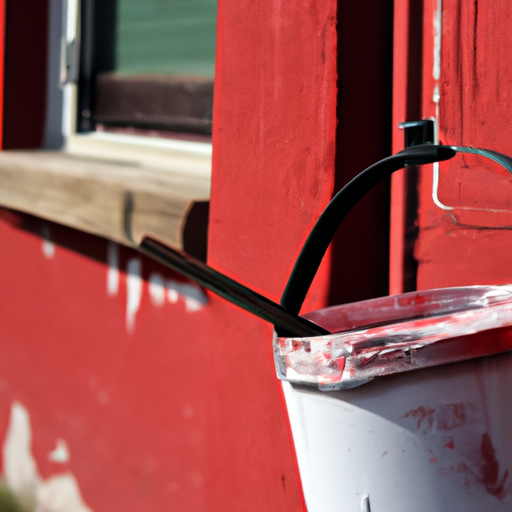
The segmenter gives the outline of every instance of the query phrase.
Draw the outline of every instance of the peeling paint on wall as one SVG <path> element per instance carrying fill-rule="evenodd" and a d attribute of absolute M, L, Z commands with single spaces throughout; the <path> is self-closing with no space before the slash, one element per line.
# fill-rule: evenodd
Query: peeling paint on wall
<path fill-rule="evenodd" d="M 132 258 L 128 260 L 127 267 L 127 297 L 126 320 L 126 324 L 128 332 L 133 332 L 135 325 L 135 316 L 139 309 L 141 300 L 143 285 L 143 281 L 141 276 L 142 272 L 142 264 L 140 258 Z"/>
<path fill-rule="evenodd" d="M 147 280 L 148 291 L 151 302 L 155 307 L 162 307 L 166 301 L 172 304 L 177 304 L 181 299 L 184 303 L 186 312 L 192 313 L 202 310 L 208 303 L 208 298 L 204 290 L 194 283 L 175 280 L 171 279 L 167 280 L 158 272 L 151 272 Z M 126 327 L 129 333 L 134 332 L 136 315 L 140 308 L 142 296 L 144 291 L 145 281 L 142 276 L 142 262 L 140 258 L 134 257 L 128 260 L 126 270 L 127 301 L 126 306 Z M 108 268 L 107 275 L 107 292 L 109 296 L 116 296 L 119 291 L 119 246 L 112 242 L 108 244 L 107 255 Z"/>
<path fill-rule="evenodd" d="M 53 258 L 55 254 L 55 244 L 51 241 L 50 234 L 50 228 L 48 223 L 44 222 L 41 225 L 42 247 L 43 255 L 49 259 Z"/>
<path fill-rule="evenodd" d="M 177 303 L 179 299 L 179 294 L 175 285 L 174 286 L 175 281 L 168 281 L 166 285 L 167 293 L 167 297 L 170 303 L 173 304 Z"/>
<path fill-rule="evenodd" d="M 50 477 L 39 486 L 37 496 L 38 507 L 35 512 L 93 512 L 83 502 L 76 478 L 70 472 Z"/>
<path fill-rule="evenodd" d="M 173 280 L 168 280 L 166 284 L 168 301 L 172 303 L 176 303 L 181 295 L 185 302 L 185 308 L 187 312 L 193 312 L 201 310 L 208 302 L 207 296 L 203 290 L 197 286 L 190 283 L 183 283 Z"/>
<path fill-rule="evenodd" d="M 40 480 L 37 470 L 36 463 L 32 455 L 31 450 L 32 436 L 28 412 L 19 402 L 13 402 L 11 409 L 11 414 L 7 432 L 3 447 L 3 466 L 5 479 L 9 488 L 18 499 L 22 505 L 28 509 L 34 509 L 36 502 L 37 487 L 40 485 Z"/>
<path fill-rule="evenodd" d="M 160 307 L 164 304 L 166 296 L 165 286 L 163 277 L 159 273 L 154 272 L 149 275 L 149 291 L 150 297 L 152 302 L 155 306 Z"/>
<path fill-rule="evenodd" d="M 16 401 L 12 403 L 9 424 L 3 447 L 3 465 L 7 486 L 20 503 L 27 511 L 40 512 L 92 512 L 83 501 L 76 478 L 70 472 L 52 476 L 45 480 L 39 475 L 36 462 L 31 452 L 32 435 L 29 414 L 26 408 Z M 56 450 L 49 453 L 58 453 L 61 458 L 64 454 L 63 446 L 69 460 L 69 453 L 66 442 L 59 439 Z"/>
<path fill-rule="evenodd" d="M 48 459 L 52 462 L 63 464 L 69 463 L 70 457 L 69 450 L 66 442 L 62 439 L 57 439 L 55 449 L 48 453 Z"/>
<path fill-rule="evenodd" d="M 107 293 L 109 296 L 113 296 L 117 295 L 119 287 L 119 246 L 117 243 L 110 241 L 107 245 L 107 262 L 108 266 L 107 277 Z"/>
<path fill-rule="evenodd" d="M 169 280 L 165 281 L 163 277 L 154 271 L 149 277 L 149 292 L 152 302 L 155 306 L 160 307 L 164 304 L 166 297 L 170 304 L 177 304 L 180 298 L 185 302 L 185 308 L 187 312 L 193 312 L 201 310 L 208 302 L 207 296 L 203 290 L 195 284 L 173 280 Z"/>

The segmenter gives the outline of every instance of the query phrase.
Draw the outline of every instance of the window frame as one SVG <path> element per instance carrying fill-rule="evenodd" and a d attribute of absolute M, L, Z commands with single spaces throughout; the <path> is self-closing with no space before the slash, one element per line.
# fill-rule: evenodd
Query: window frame
<path fill-rule="evenodd" d="M 125 75 L 116 73 L 116 35 L 118 28 L 116 24 L 116 0 L 82 0 L 77 24 L 80 35 L 80 61 L 78 77 L 77 116 L 77 132 L 94 131 L 98 122 L 108 128 L 128 127 L 152 130 L 163 130 L 212 136 L 213 97 L 214 78 L 192 76 L 143 74 Z"/>
<path fill-rule="evenodd" d="M 4 151 L 0 153 L 0 177 L 4 176 L 0 193 L 1 205 L 130 245 L 136 245 L 142 234 L 147 233 L 176 248 L 187 250 L 186 241 L 192 239 L 190 251 L 206 259 L 206 237 L 211 174 L 212 142 L 169 139 L 100 132 L 76 133 L 76 111 L 78 91 L 75 83 L 78 47 L 82 35 L 79 28 L 79 0 L 45 0 L 41 10 L 49 15 L 35 20 L 25 28 L 27 34 L 40 24 L 37 37 L 31 40 L 11 31 L 10 35 L 18 40 L 18 47 L 9 43 L 9 29 L 7 36 L 6 61 L 17 62 L 36 48 L 44 58 L 44 66 L 34 69 L 21 67 L 22 73 L 12 76 L 6 67 L 6 94 L 15 93 L 28 76 L 30 90 L 40 90 L 37 97 L 26 110 L 19 108 L 24 98 L 21 94 L 15 103 L 18 115 L 4 118 Z M 20 16 L 26 6 L 9 2 L 12 11 L 7 13 L 7 20 Z M 131 201 L 130 223 L 138 228 L 136 236 L 126 228 L 127 204 Z M 23 183 L 39 183 L 38 194 L 23 193 Z M 109 189 L 113 201 L 105 201 L 101 191 Z M 38 122 L 33 122 L 35 106 L 39 113 Z"/>

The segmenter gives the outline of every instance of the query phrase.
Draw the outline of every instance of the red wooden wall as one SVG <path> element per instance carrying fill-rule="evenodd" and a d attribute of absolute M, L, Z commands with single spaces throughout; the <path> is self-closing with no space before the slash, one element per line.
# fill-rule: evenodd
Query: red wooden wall
<path fill-rule="evenodd" d="M 276 379 L 271 347 L 272 327 L 208 293 L 208 304 L 198 304 L 187 297 L 189 283 L 132 250 L 37 218 L 0 210 L 0 444 L 5 441 L 13 410 L 28 413 L 33 437 L 25 455 L 33 455 L 44 489 L 50 489 L 56 475 L 73 475 L 86 505 L 95 511 L 186 510 L 292 511 L 305 509 L 280 382 Z M 209 264 L 278 301 L 302 243 L 333 192 L 366 166 L 389 154 L 392 12 L 390 1 L 361 4 L 334 1 L 265 2 L 219 0 L 209 252 Z M 43 139 L 46 85 L 44 50 L 47 44 L 45 12 L 47 2 L 20 0 L 7 2 L 7 46 L 4 147 L 40 147 Z M 306 302 L 305 309 L 387 293 L 388 185 L 382 185 L 349 218 L 334 246 L 332 270 L 328 256 Z"/>
<path fill-rule="evenodd" d="M 56 475 L 73 474 L 85 504 L 93 510 L 302 510 L 304 506 L 280 383 L 276 378 L 271 347 L 272 327 L 210 294 L 206 305 L 191 307 L 180 278 L 127 248 L 119 248 L 117 277 L 110 242 L 27 216 L 4 211 L 0 220 L 0 295 L 2 326 L 0 337 L 0 443 L 5 441 L 14 410 L 28 412 L 32 433 L 30 449 L 46 490 Z M 216 81 L 213 178 L 209 246 L 210 264 L 275 299 L 279 297 L 301 244 L 313 222 L 329 199 L 333 189 L 336 134 L 336 2 L 231 2 L 219 1 L 218 59 Z M 4 139 L 9 147 L 40 146 L 37 124 L 30 140 L 23 139 L 23 125 L 31 120 L 8 95 Z M 45 76 L 28 81 L 19 77 L 27 63 L 11 58 L 6 69 L 7 86 L 17 95 L 16 79 L 40 92 Z M 308 308 L 325 304 L 328 263 L 308 299 Z M 26 40 L 28 47 L 46 48 L 44 29 Z M 163 295 L 155 280 L 174 281 L 174 291 Z M 15 5 L 31 13 L 29 0 Z M 55 448 L 65 445 L 69 458 Z M 16 34 L 16 23 L 7 29 Z"/>
<path fill-rule="evenodd" d="M 224 1 L 219 2 L 219 31 L 222 35 L 218 40 L 215 91 L 212 194 L 209 235 L 209 263 L 275 300 L 279 299 L 294 261 L 311 225 L 330 198 L 333 186 L 336 112 L 336 3 L 310 0 L 296 4 L 242 1 L 236 3 Z M 243 509 L 293 510 L 301 507 L 299 485 L 294 472 L 294 464 L 280 386 L 275 378 L 270 343 L 272 327 L 227 306 L 225 320 L 219 324 L 218 341 L 211 359 L 213 404 L 211 478 L 218 474 L 225 482 L 212 486 L 212 510 L 220 510 L 230 503 L 244 504 Z M 325 286 L 317 285 L 309 301 L 308 307 L 318 307 L 324 303 Z"/>
<path fill-rule="evenodd" d="M 512 42 L 509 26 L 512 12 L 510 3 L 505 1 L 486 3 L 461 0 L 442 0 L 442 13 L 438 15 L 438 1 L 427 0 L 420 13 L 422 21 L 420 100 L 417 104 L 423 118 L 438 118 L 440 142 L 447 144 L 481 147 L 512 155 L 512 143 L 508 133 L 511 115 L 512 82 L 507 50 Z M 417 264 L 416 280 L 418 289 L 459 285 L 511 282 L 511 272 L 507 256 L 512 246 L 510 199 L 512 192 L 512 179 L 495 165 L 482 166 L 483 162 L 475 157 L 459 157 L 440 167 L 439 199 L 455 210 L 441 209 L 432 198 L 433 176 L 432 167 L 423 167 L 416 182 L 417 210 L 411 225 L 418 233 L 410 254 Z M 395 97 L 395 113 L 400 109 L 401 98 Z M 436 43 L 436 32 L 440 28 L 442 36 Z M 490 213 L 489 209 L 502 210 L 502 213 Z M 414 58 L 420 57 L 409 49 Z"/>

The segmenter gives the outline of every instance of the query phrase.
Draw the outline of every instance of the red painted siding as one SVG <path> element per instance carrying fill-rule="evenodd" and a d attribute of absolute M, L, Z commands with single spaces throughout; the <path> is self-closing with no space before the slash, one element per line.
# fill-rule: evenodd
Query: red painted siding
<path fill-rule="evenodd" d="M 242 1 L 236 3 L 221 1 L 219 5 L 219 27 L 222 37 L 218 39 L 214 119 L 212 200 L 210 216 L 209 259 L 211 264 L 276 300 L 282 292 L 295 259 L 314 221 L 330 198 L 333 189 L 336 115 L 336 3 L 307 1 L 299 3 Z M 288 438 L 286 413 L 281 401 L 281 389 L 275 379 L 270 343 L 272 328 L 233 309 L 227 322 L 217 323 L 219 340 L 211 360 L 213 400 L 213 409 L 217 415 L 211 425 L 215 437 L 211 447 L 211 481 L 222 475 L 212 487 L 211 502 L 213 511 L 229 508 L 229 503 L 243 503 L 243 510 L 296 510 L 302 508 L 299 483 L 296 477 L 294 456 Z M 306 307 L 319 307 L 325 300 L 326 287 L 316 286 Z M 247 367 L 238 366 L 235 361 L 247 361 Z M 325 266 L 319 279 L 326 279 Z"/>
<path fill-rule="evenodd" d="M 126 248 L 119 249 L 119 292 L 107 294 L 109 242 L 35 219 L 4 212 L 0 225 L 0 271 L 2 327 L 0 338 L 0 443 L 4 439 L 13 402 L 19 402 L 29 412 L 33 435 L 32 448 L 42 479 L 69 471 L 76 477 L 86 504 L 97 512 L 115 510 L 304 510 L 304 505 L 280 383 L 276 379 L 271 346 L 272 328 L 212 295 L 204 308 L 188 313 L 184 296 L 174 303 L 167 297 L 159 307 L 151 297 L 149 276 L 156 271 L 165 282 L 178 277 Z M 210 264 L 275 299 L 279 297 L 303 240 L 332 194 L 336 135 L 336 2 L 231 2 L 219 1 L 218 59 L 216 81 L 213 185 L 209 247 Z M 5 123 L 5 146 L 37 146 L 38 116 L 35 122 L 36 131 L 23 139 L 19 128 L 28 125 L 20 105 L 11 101 Z M 140 303 L 132 332 L 127 328 L 128 264 L 136 258 L 141 264 Z M 327 299 L 328 260 L 308 300 L 306 308 L 319 308 Z M 67 443 L 70 460 L 60 465 L 48 459 L 59 439 Z M 29 68 L 18 57 L 7 65 L 7 84 Z M 44 112 L 45 104 L 37 88 L 38 107 Z M 56 246 L 44 245 L 43 234 Z M 23 86 L 36 87 L 29 79 Z M 17 34 L 14 21 L 10 33 Z"/>
<path fill-rule="evenodd" d="M 458 0 L 443 1 L 439 119 L 440 138 L 443 143 L 481 147 L 512 155 L 512 143 L 507 130 L 511 120 L 512 81 L 507 50 L 512 43 L 512 36 L 509 29 L 512 12 L 512 6 L 506 0 L 489 3 Z M 488 217 L 482 225 L 483 214 L 461 218 L 455 223 L 449 212 L 441 210 L 432 202 L 432 171 L 426 170 L 421 174 L 419 220 L 420 231 L 415 253 L 418 263 L 418 288 L 441 286 L 510 282 L 512 275 L 507 255 L 512 247 L 512 234 L 508 217 Z M 461 203 L 479 205 L 486 203 L 496 208 L 509 208 L 506 191 L 512 186 L 511 180 L 504 175 L 502 183 L 497 183 L 491 171 L 485 176 L 464 168 L 464 164 L 474 168 L 476 161 L 470 158 L 460 158 L 443 167 L 442 186 L 444 191 L 460 190 Z M 424 80 L 426 102 L 431 98 L 432 91 L 430 74 Z M 431 116 L 431 110 L 424 113 Z"/>

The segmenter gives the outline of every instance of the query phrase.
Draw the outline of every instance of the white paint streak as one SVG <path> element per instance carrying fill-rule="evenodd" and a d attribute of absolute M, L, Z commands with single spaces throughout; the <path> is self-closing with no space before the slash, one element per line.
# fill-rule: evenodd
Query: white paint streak
<path fill-rule="evenodd" d="M 179 298 L 179 294 L 176 288 L 177 281 L 168 281 L 166 287 L 167 285 L 167 295 L 169 302 L 173 304 L 177 303 Z"/>
<path fill-rule="evenodd" d="M 69 451 L 67 443 L 61 439 L 56 439 L 56 446 L 53 450 L 48 453 L 48 459 L 52 462 L 63 464 L 69 463 L 70 457 Z"/>
<path fill-rule="evenodd" d="M 433 77 L 436 82 L 434 86 L 433 95 L 433 101 L 435 105 L 434 143 L 439 145 L 439 115 L 440 93 L 439 83 L 441 71 L 441 52 L 442 30 L 443 0 L 437 0 L 437 9 L 434 13 L 433 27 L 434 31 L 434 56 Z M 439 162 L 433 163 L 433 186 L 432 195 L 434 203 L 439 207 L 446 210 L 453 209 L 443 204 L 438 197 L 439 177 Z"/>
<path fill-rule="evenodd" d="M 189 297 L 185 297 L 185 310 L 188 312 L 195 312 L 200 310 L 203 309 L 204 305 L 200 302 L 193 298 Z"/>
<path fill-rule="evenodd" d="M 41 224 L 42 247 L 42 251 L 45 257 L 49 259 L 53 258 L 55 254 L 55 246 L 53 242 L 51 242 L 50 235 L 50 226 L 45 222 Z"/>
<path fill-rule="evenodd" d="M 9 425 L 3 447 L 3 467 L 7 486 L 25 510 L 30 510 L 36 512 L 92 512 L 83 501 L 76 478 L 70 473 L 53 476 L 44 481 L 38 473 L 37 465 L 31 451 L 32 435 L 28 411 L 18 402 L 12 402 Z M 69 460 L 69 453 L 66 443 L 62 440 L 57 440 L 57 448 L 48 454 L 51 461 L 57 458 Z"/>
<path fill-rule="evenodd" d="M 433 97 L 432 99 L 435 104 L 436 104 L 436 108 L 440 101 L 440 97 L 439 84 L 436 83 L 434 87 Z M 438 117 L 436 114 L 436 119 L 437 121 Z"/>
<path fill-rule="evenodd" d="M 439 198 L 439 193 L 438 195 L 440 178 L 439 171 L 439 162 L 434 162 L 433 165 L 433 177 L 432 194 L 433 202 L 440 208 L 447 211 L 453 210 L 454 208 L 450 206 L 443 204 Z"/>
<path fill-rule="evenodd" d="M 208 298 L 205 292 L 200 288 L 194 284 L 184 283 L 180 289 L 180 293 L 185 296 L 185 300 L 187 311 L 196 311 L 202 308 L 208 304 Z"/>
<path fill-rule="evenodd" d="M 149 275 L 149 292 L 152 302 L 155 306 L 160 307 L 164 304 L 166 296 L 166 292 L 164 278 L 159 274 L 154 272 Z"/>
<path fill-rule="evenodd" d="M 166 282 L 167 291 L 167 295 L 169 302 L 176 303 L 179 297 L 182 297 L 185 303 L 185 310 L 188 312 L 195 312 L 203 309 L 206 304 L 208 304 L 208 299 L 204 291 L 196 285 L 188 283 L 182 283 L 174 280 L 170 280 Z"/>
<path fill-rule="evenodd" d="M 441 52 L 442 30 L 442 11 L 443 7 L 442 0 L 438 0 L 437 11 L 434 12 L 433 29 L 434 27 L 434 54 L 433 73 L 433 77 L 436 81 L 440 79 L 441 67 Z"/>
<path fill-rule="evenodd" d="M 133 332 L 135 325 L 135 317 L 140 305 L 142 293 L 142 288 L 143 282 L 141 277 L 142 267 L 141 260 L 138 258 L 131 258 L 127 264 L 127 298 L 126 323 L 128 332 Z"/>
<path fill-rule="evenodd" d="M 19 402 L 12 402 L 10 419 L 3 447 L 3 464 L 4 474 L 7 485 L 23 506 L 28 509 L 33 509 L 35 505 L 37 489 L 40 478 L 37 471 L 36 463 L 31 452 L 32 435 L 28 411 Z"/>
<path fill-rule="evenodd" d="M 107 262 L 108 266 L 107 277 L 107 292 L 109 296 L 113 296 L 117 295 L 119 287 L 119 246 L 117 243 L 110 241 L 107 247 Z"/>
<path fill-rule="evenodd" d="M 56 475 L 49 478 L 38 487 L 37 496 L 37 507 L 35 512 L 91 512 L 91 508 L 87 507 L 82 498 L 76 478 L 70 473 L 63 473 L 65 474 Z"/>

